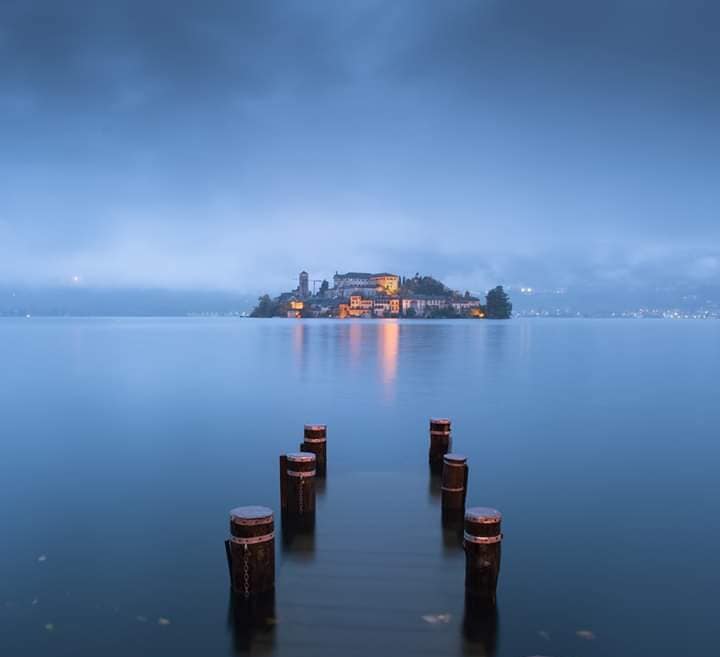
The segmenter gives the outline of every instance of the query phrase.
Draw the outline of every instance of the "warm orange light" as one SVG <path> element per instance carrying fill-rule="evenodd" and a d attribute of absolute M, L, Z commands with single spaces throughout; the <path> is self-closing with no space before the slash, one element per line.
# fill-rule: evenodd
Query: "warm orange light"
<path fill-rule="evenodd" d="M 397 373 L 399 346 L 399 340 L 400 324 L 395 320 L 383 321 L 379 328 L 380 354 L 380 363 L 382 379 L 390 396 L 392 392 Z"/>

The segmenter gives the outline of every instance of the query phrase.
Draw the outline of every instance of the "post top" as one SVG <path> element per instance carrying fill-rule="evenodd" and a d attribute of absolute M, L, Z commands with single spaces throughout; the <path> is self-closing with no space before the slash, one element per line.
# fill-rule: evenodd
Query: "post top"
<path fill-rule="evenodd" d="M 328 425 L 324 424 L 305 424 L 304 427 L 305 430 L 313 430 L 317 431 L 322 430 L 326 430 Z"/>
<path fill-rule="evenodd" d="M 245 524 L 249 521 L 251 522 L 265 519 L 269 521 L 273 519 L 273 511 L 269 508 L 262 506 L 242 506 L 234 508 L 230 511 L 231 522 L 238 524 Z"/>
<path fill-rule="evenodd" d="M 461 454 L 455 453 L 446 453 L 443 457 L 445 461 L 457 463 L 465 463 L 467 460 L 467 456 Z"/>
<path fill-rule="evenodd" d="M 312 462 L 316 460 L 316 454 L 309 452 L 299 452 L 297 453 L 290 453 L 285 456 L 289 462 Z"/>
<path fill-rule="evenodd" d="M 486 507 L 474 507 L 467 509 L 465 515 L 465 519 L 472 523 L 483 524 L 493 524 L 500 523 L 502 519 L 502 515 L 501 512 L 495 509 Z"/>
<path fill-rule="evenodd" d="M 443 424 L 450 425 L 452 421 L 448 418 L 440 418 L 430 417 L 430 422 L 434 424 Z"/>

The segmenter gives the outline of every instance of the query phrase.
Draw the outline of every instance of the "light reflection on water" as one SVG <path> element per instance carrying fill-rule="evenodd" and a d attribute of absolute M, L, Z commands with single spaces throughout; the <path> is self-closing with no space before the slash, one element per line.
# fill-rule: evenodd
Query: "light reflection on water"
<path fill-rule="evenodd" d="M 695 322 L 522 321 L 64 320 L 0 320 L 1 474 L 5 503 L 0 506 L 0 654 L 11 656 L 222 655 L 244 650 L 271 655 L 533 654 L 714 656 L 714 593 L 720 585 L 719 512 L 716 378 L 720 363 L 720 324 Z M 319 489 L 316 531 L 278 548 L 277 623 L 251 636 L 228 631 L 227 574 L 222 547 L 230 507 L 248 503 L 277 507 L 277 454 L 297 449 L 305 421 L 329 423 L 329 476 Z M 501 507 L 506 519 L 497 619 L 467 613 L 463 592 L 463 555 L 450 527 L 441 525 L 438 484 L 427 472 L 427 417 L 446 414 L 454 420 L 454 448 L 470 457 L 469 503 Z"/>

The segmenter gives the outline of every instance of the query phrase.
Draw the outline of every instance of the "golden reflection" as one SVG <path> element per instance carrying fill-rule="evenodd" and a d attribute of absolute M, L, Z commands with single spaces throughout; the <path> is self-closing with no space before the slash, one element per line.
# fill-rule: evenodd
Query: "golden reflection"
<path fill-rule="evenodd" d="M 362 324 L 360 323 L 352 322 L 349 327 L 349 337 L 350 359 L 351 364 L 354 366 L 359 363 L 362 349 Z"/>
<path fill-rule="evenodd" d="M 305 341 L 305 322 L 299 321 L 293 325 L 292 336 L 292 347 L 295 358 L 296 366 L 301 367 L 302 366 L 304 357 Z"/>
<path fill-rule="evenodd" d="M 400 326 L 397 320 L 382 320 L 379 326 L 379 348 L 381 377 L 387 392 L 390 393 L 394 391 L 394 384 L 396 379 L 398 363 Z"/>

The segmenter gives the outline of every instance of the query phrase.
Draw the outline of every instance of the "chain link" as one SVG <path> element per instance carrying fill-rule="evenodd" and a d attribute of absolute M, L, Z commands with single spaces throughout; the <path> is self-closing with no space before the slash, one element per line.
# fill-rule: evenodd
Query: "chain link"
<path fill-rule="evenodd" d="M 304 509 L 304 478 L 300 478 L 299 483 L 299 513 L 303 515 Z"/>
<path fill-rule="evenodd" d="M 243 592 L 245 598 L 248 598 L 250 593 L 249 571 L 249 567 L 248 556 L 249 546 L 246 544 L 243 551 L 243 585 L 244 589 Z"/>

